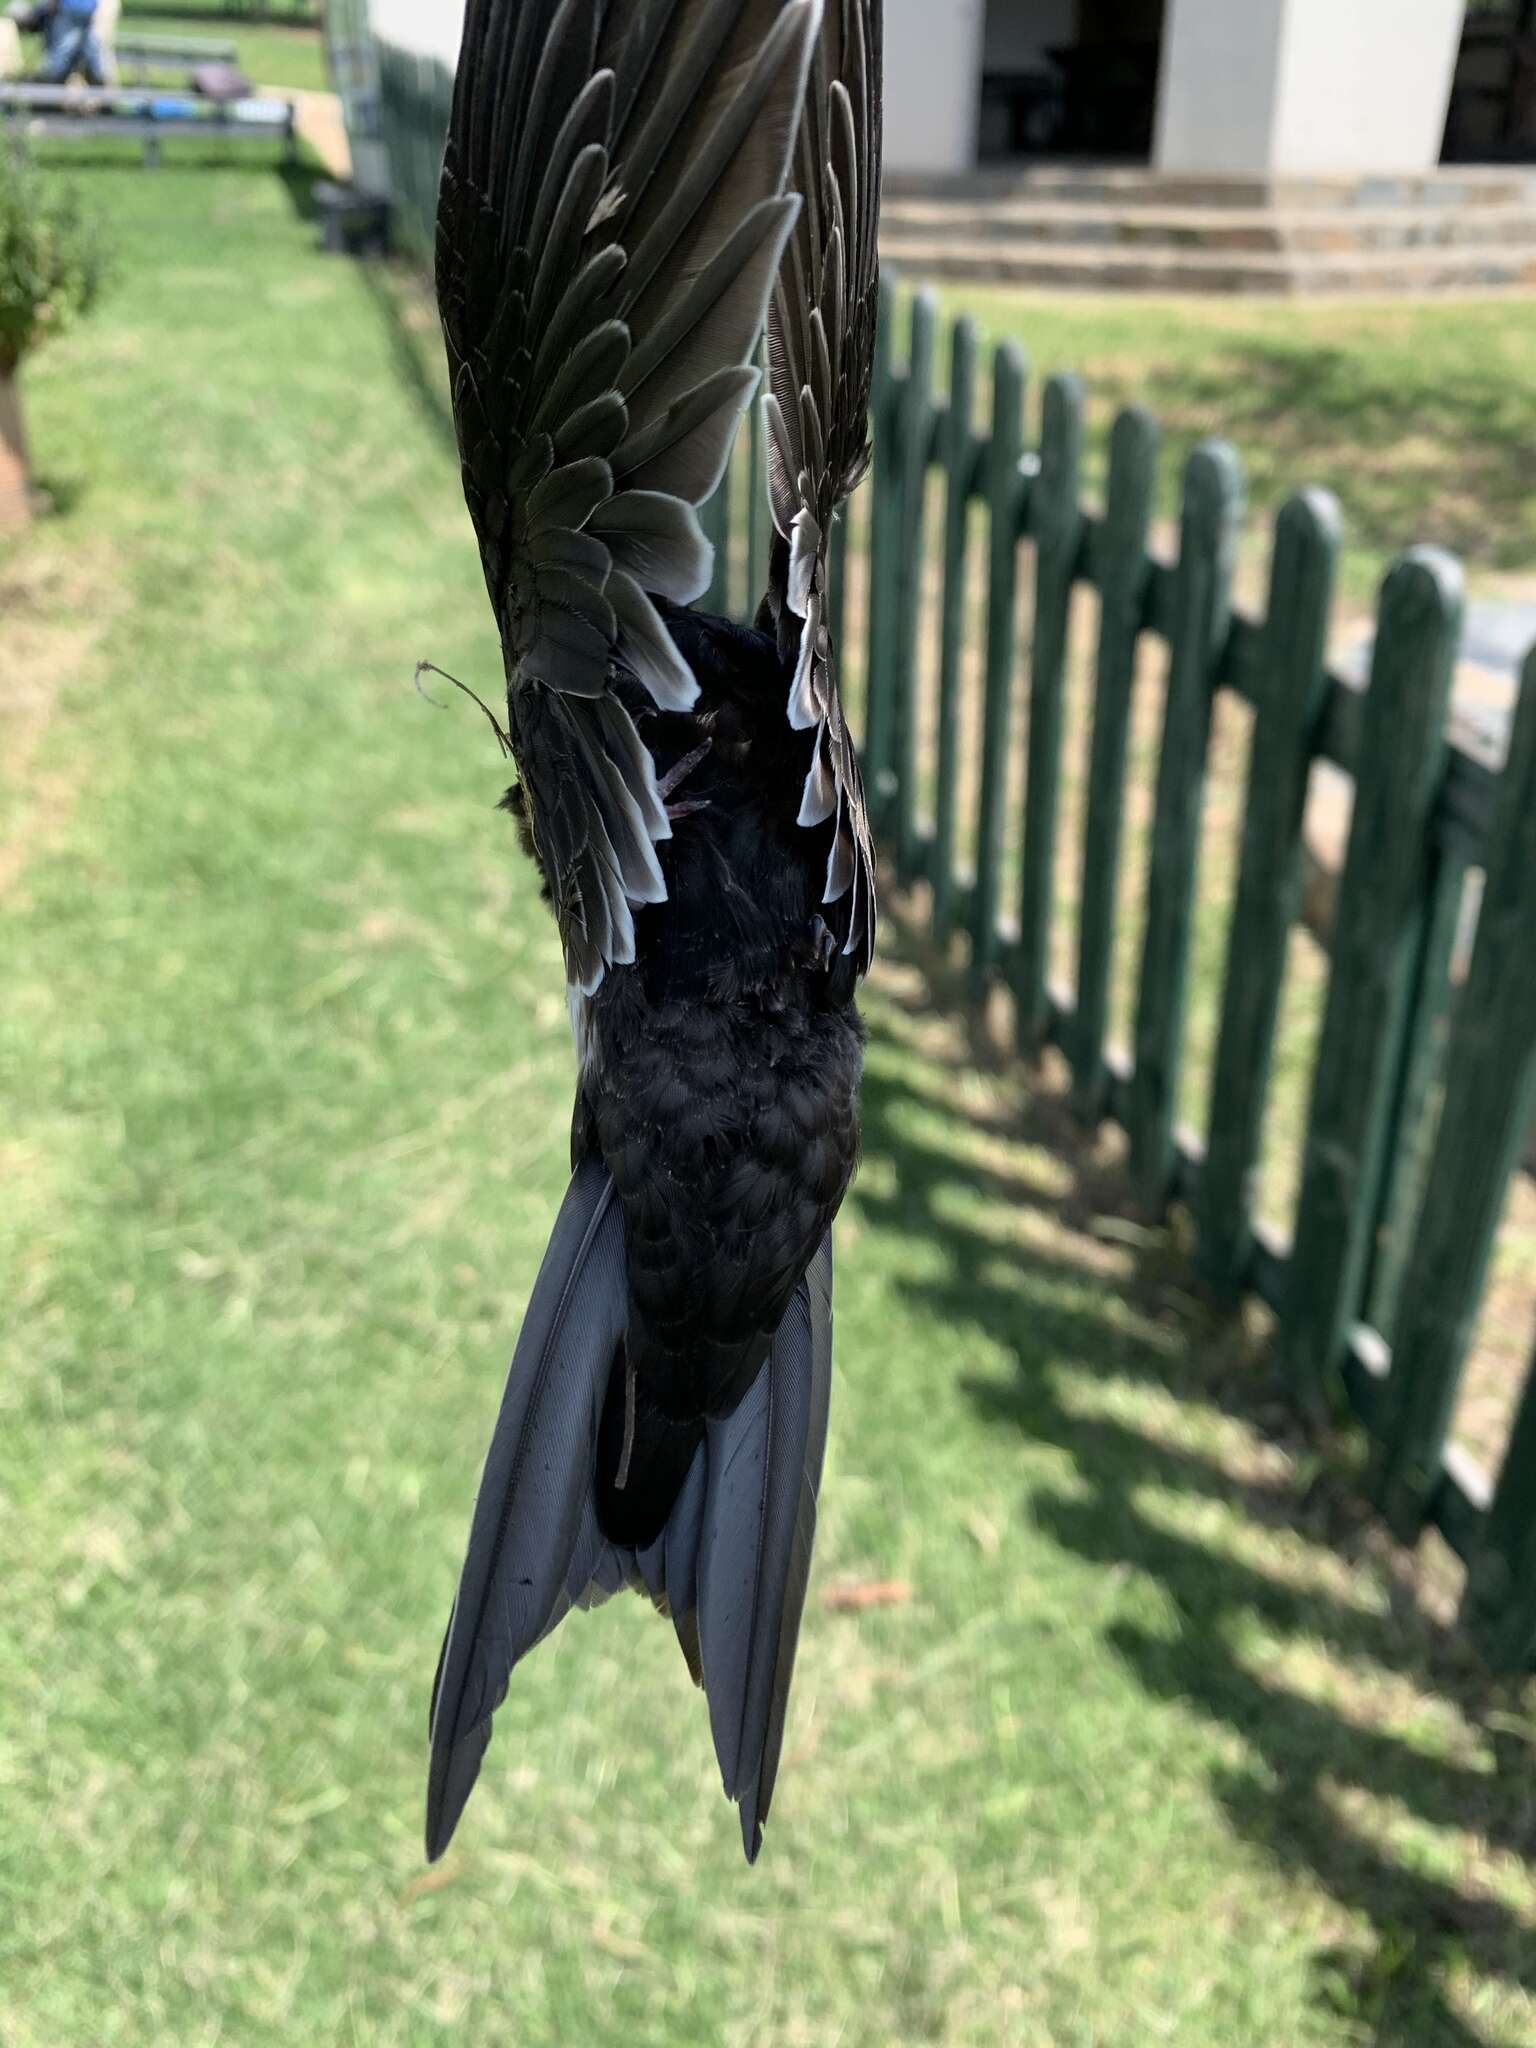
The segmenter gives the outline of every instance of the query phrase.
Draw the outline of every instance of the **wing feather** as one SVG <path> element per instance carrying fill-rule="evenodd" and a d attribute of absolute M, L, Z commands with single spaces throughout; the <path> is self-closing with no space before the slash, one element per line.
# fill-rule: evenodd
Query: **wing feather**
<path fill-rule="evenodd" d="M 801 199 L 786 192 L 823 0 L 469 0 L 439 202 L 437 277 L 465 490 L 508 667 L 508 725 L 574 983 L 592 991 L 607 967 L 633 959 L 635 906 L 658 899 L 657 843 L 669 833 L 650 758 L 617 691 L 634 682 L 663 710 L 687 710 L 698 691 L 652 600 L 692 601 L 707 587 L 713 562 L 696 513 L 718 483 L 755 380 L 751 365 Z"/>
<path fill-rule="evenodd" d="M 874 863 L 857 756 L 839 699 L 826 605 L 829 542 L 838 508 L 857 486 L 868 466 L 868 415 L 878 301 L 878 212 L 881 158 L 881 0 L 826 0 L 797 141 L 791 183 L 802 202 L 773 293 L 767 332 L 768 390 L 764 399 L 770 504 L 775 532 L 766 605 L 785 657 L 795 662 L 787 709 L 792 726 L 816 729 L 817 737 L 799 814 L 802 825 L 836 822 L 824 889 L 829 919 L 862 972 L 872 957 L 875 922 Z"/>

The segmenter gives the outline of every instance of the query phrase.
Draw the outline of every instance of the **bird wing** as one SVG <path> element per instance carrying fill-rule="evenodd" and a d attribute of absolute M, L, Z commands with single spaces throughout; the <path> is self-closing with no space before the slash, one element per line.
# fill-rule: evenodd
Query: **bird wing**
<path fill-rule="evenodd" d="M 639 685 L 660 710 L 688 710 L 698 690 L 651 600 L 694 601 L 709 583 L 712 556 L 695 511 L 716 488 L 758 378 L 750 366 L 799 199 L 785 189 L 821 0 L 470 0 L 439 198 L 437 277 L 465 490 L 507 662 L 509 727 L 573 982 L 591 993 L 607 966 L 634 960 L 633 907 L 666 896 L 655 845 L 671 835 L 650 756 L 614 686 Z"/>
<path fill-rule="evenodd" d="M 768 389 L 764 399 L 770 501 L 776 533 L 767 601 L 785 654 L 797 657 L 788 715 L 796 729 L 816 728 L 817 741 L 799 815 L 803 826 L 836 820 L 824 894 L 848 952 L 867 970 L 875 934 L 874 860 L 857 757 L 840 701 L 827 619 L 828 549 L 833 518 L 869 468 L 868 417 L 878 305 L 878 253 L 882 120 L 882 0 L 825 0 L 790 179 L 802 202 L 777 278 L 768 320 Z"/>

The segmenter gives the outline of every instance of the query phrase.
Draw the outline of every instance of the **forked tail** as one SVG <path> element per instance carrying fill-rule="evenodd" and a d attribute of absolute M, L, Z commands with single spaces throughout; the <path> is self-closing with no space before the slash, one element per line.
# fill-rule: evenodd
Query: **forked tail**
<path fill-rule="evenodd" d="M 445 1851 L 475 1781 L 513 1667 L 577 1605 L 592 1606 L 626 1586 L 644 1592 L 671 1617 L 693 1676 L 704 1688 L 726 1794 L 740 1805 L 745 1853 L 755 1861 L 771 1802 L 810 1564 L 830 1394 L 832 1263 L 828 1238 L 797 1289 L 762 1371 L 731 1417 L 709 1423 L 661 1535 L 643 1551 L 620 1549 L 603 1539 L 594 1504 L 601 1420 L 610 1377 L 621 1358 L 627 1299 L 623 1222 L 611 1179 L 599 1162 L 585 1162 L 572 1179 L 530 1300 L 483 1473 L 467 1552 L 433 1691 L 426 1843 L 433 1861 Z"/>

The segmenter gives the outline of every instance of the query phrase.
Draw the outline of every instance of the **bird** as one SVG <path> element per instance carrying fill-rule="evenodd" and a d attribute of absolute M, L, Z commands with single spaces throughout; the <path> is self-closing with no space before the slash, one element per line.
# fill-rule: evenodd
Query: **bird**
<path fill-rule="evenodd" d="M 577 1064 L 569 1186 L 529 1298 L 483 1472 L 431 1702 L 426 1850 L 442 1856 L 475 1783 L 515 1665 L 572 1611 L 633 1588 L 671 1621 L 690 1675 L 704 1691 L 721 1778 L 754 1863 L 774 1792 L 813 1540 L 832 1377 L 832 1223 L 856 1170 L 863 1035 L 856 999 L 876 942 L 875 863 L 856 747 L 843 711 L 827 605 L 829 542 L 841 506 L 866 474 L 878 290 L 882 49 L 881 0 L 469 0 L 440 186 L 435 275 L 465 496 L 500 637 L 507 684 L 505 723 L 489 714 L 518 777 L 505 799 L 559 929 Z M 761 403 L 772 532 L 766 589 L 750 626 L 700 611 L 713 563 L 699 513 L 722 482 L 742 417 Z"/>

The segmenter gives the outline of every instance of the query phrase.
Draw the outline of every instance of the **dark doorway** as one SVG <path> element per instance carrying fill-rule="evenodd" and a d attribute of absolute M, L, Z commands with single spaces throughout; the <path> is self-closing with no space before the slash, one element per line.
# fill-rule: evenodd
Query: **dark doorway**
<path fill-rule="evenodd" d="M 978 152 L 985 162 L 1084 157 L 1105 161 L 1148 162 L 1152 149 L 1165 0 L 987 0 Z"/>
<path fill-rule="evenodd" d="M 1536 161 L 1536 0 L 1470 0 L 1452 90 L 1443 154 L 1447 163 Z"/>

